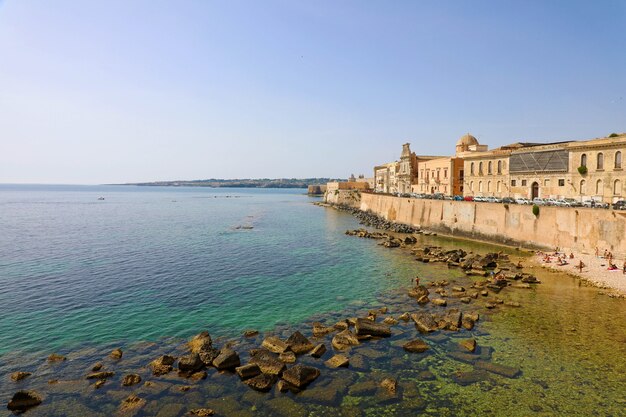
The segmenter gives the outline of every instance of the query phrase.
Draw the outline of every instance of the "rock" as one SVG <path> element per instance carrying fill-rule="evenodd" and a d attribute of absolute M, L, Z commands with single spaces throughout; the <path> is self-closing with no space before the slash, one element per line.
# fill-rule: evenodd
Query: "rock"
<path fill-rule="evenodd" d="M 279 392 L 288 392 L 288 391 L 293 393 L 296 394 L 301 390 L 286 381 L 281 379 L 277 384 L 276 387 Z"/>
<path fill-rule="evenodd" d="M 449 326 L 447 327 L 451 330 L 456 330 L 461 327 L 462 316 L 461 312 L 457 309 L 449 309 L 444 318 L 446 322 Z"/>
<path fill-rule="evenodd" d="M 188 377 L 191 379 L 195 381 L 198 381 L 206 379 L 208 375 L 206 371 L 198 371 L 193 373 Z"/>
<path fill-rule="evenodd" d="M 273 336 L 268 336 L 270 337 L 265 338 L 262 343 L 262 347 L 274 353 L 278 353 L 279 354 L 284 352 L 289 349 L 289 345 L 277 337 Z"/>
<path fill-rule="evenodd" d="M 56 362 L 61 362 L 66 360 L 66 357 L 55 353 L 49 355 L 47 359 L 48 361 L 53 363 Z"/>
<path fill-rule="evenodd" d="M 336 323 L 333 327 L 338 330 L 345 330 L 349 328 L 349 326 L 348 322 L 344 320 L 345 321 L 340 321 Z"/>
<path fill-rule="evenodd" d="M 361 382 L 354 384 L 350 387 L 348 392 L 350 396 L 369 396 L 375 393 L 379 386 L 372 380 L 367 381 Z"/>
<path fill-rule="evenodd" d="M 245 332 L 244 330 L 243 336 L 248 338 L 256 336 L 260 333 L 259 332 L 255 330 L 246 330 Z"/>
<path fill-rule="evenodd" d="M 403 349 L 409 352 L 416 353 L 420 353 L 424 352 L 429 349 L 429 347 L 427 343 L 420 339 L 416 339 L 406 343 L 403 345 Z"/>
<path fill-rule="evenodd" d="M 475 322 L 479 321 L 480 316 L 478 312 L 466 312 L 462 314 L 464 318 L 468 318 Z"/>
<path fill-rule="evenodd" d="M 243 366 L 237 367 L 236 366 L 235 371 L 240 378 L 240 379 L 244 380 L 258 375 L 261 374 L 261 370 L 257 364 L 248 364 Z"/>
<path fill-rule="evenodd" d="M 102 372 L 98 372 L 92 373 L 86 376 L 86 379 L 105 379 L 111 377 L 115 375 L 115 373 L 111 371 L 100 371 Z"/>
<path fill-rule="evenodd" d="M 383 321 L 383 323 L 390 325 L 396 325 L 398 322 L 398 320 L 392 317 L 386 317 Z"/>
<path fill-rule="evenodd" d="M 399 316 L 399 320 L 401 320 L 407 322 L 410 320 L 410 314 L 407 312 L 406 312 Z"/>
<path fill-rule="evenodd" d="M 484 361 L 477 361 L 474 366 L 476 368 L 485 370 L 489 372 L 493 373 L 509 378 L 515 378 L 521 374 L 521 370 L 517 368 L 512 367 L 493 363 Z"/>
<path fill-rule="evenodd" d="M 430 300 L 428 296 L 423 296 L 417 299 L 417 303 L 421 305 L 424 305 L 430 302 Z"/>
<path fill-rule="evenodd" d="M 205 366 L 197 353 L 193 353 L 188 355 L 181 357 L 178 362 L 178 367 L 181 372 L 188 373 L 192 373 L 196 371 L 200 370 Z"/>
<path fill-rule="evenodd" d="M 286 342 L 289 346 L 291 351 L 292 351 L 297 355 L 303 354 L 308 352 L 312 350 L 314 346 L 308 339 L 298 331 L 297 331 L 288 338 Z"/>
<path fill-rule="evenodd" d="M 475 324 L 475 322 L 469 317 L 463 316 L 462 321 L 462 327 L 466 329 L 467 330 L 472 330 Z"/>
<path fill-rule="evenodd" d="M 282 378 L 286 381 L 298 388 L 302 389 L 310 383 L 319 377 L 320 372 L 317 368 L 298 364 L 291 368 L 290 368 L 283 372 Z"/>
<path fill-rule="evenodd" d="M 189 414 L 194 415 L 200 417 L 207 417 L 211 416 L 215 414 L 215 411 L 209 408 L 196 408 L 198 409 L 194 409 L 190 410 Z"/>
<path fill-rule="evenodd" d="M 315 358 L 319 358 L 325 354 L 326 350 L 325 344 L 321 343 L 316 346 L 313 349 L 310 354 L 311 354 L 311 356 Z"/>
<path fill-rule="evenodd" d="M 10 377 L 12 381 L 17 382 L 22 380 L 26 378 L 31 375 L 33 374 L 29 372 L 23 372 L 19 371 L 11 374 Z"/>
<path fill-rule="evenodd" d="M 418 299 L 424 296 L 428 296 L 429 295 L 429 291 L 425 286 L 421 285 L 420 286 L 414 287 L 409 290 L 408 294 L 410 297 Z"/>
<path fill-rule="evenodd" d="M 262 373 L 273 375 L 280 375 L 285 368 L 285 364 L 277 359 L 277 357 L 272 353 L 264 349 L 263 348 L 250 357 L 249 363 L 258 365 Z"/>
<path fill-rule="evenodd" d="M 146 404 L 146 400 L 139 397 L 135 394 L 132 394 L 123 400 L 120 406 L 120 410 L 122 413 L 138 409 L 142 407 Z"/>
<path fill-rule="evenodd" d="M 381 381 L 380 386 L 385 389 L 391 394 L 396 394 L 397 390 L 397 381 L 394 379 L 389 378 L 385 378 Z"/>
<path fill-rule="evenodd" d="M 295 363 L 296 361 L 296 354 L 291 351 L 287 351 L 280 354 L 278 359 L 282 362 L 287 363 Z"/>
<path fill-rule="evenodd" d="M 141 382 L 141 377 L 137 374 L 128 374 L 124 376 L 122 383 L 123 386 L 131 386 L 137 384 Z"/>
<path fill-rule="evenodd" d="M 331 368 L 346 367 L 350 366 L 349 365 L 349 358 L 343 355 L 339 354 L 337 354 L 332 357 L 326 361 L 325 360 L 325 365 Z"/>
<path fill-rule="evenodd" d="M 358 345 L 360 343 L 356 336 L 349 330 L 344 330 L 334 336 L 331 343 L 334 349 L 339 350 L 343 350 L 347 349 L 352 346 Z"/>
<path fill-rule="evenodd" d="M 240 366 L 240 360 L 239 356 L 236 352 L 231 349 L 227 348 L 223 348 L 218 356 L 214 359 L 213 364 L 218 370 L 231 369 Z"/>
<path fill-rule="evenodd" d="M 376 337 L 391 337 L 391 329 L 389 325 L 382 323 L 376 323 L 369 320 L 358 318 L 355 324 L 355 331 L 357 336 L 361 336 L 368 335 Z"/>
<path fill-rule="evenodd" d="M 459 341 L 459 346 L 467 350 L 468 351 L 473 353 L 476 349 L 476 340 L 474 339 L 467 339 L 460 342 Z"/>
<path fill-rule="evenodd" d="M 488 303 L 485 303 L 485 307 L 488 309 L 492 309 L 496 307 L 496 304 L 490 302 L 486 302 Z"/>
<path fill-rule="evenodd" d="M 425 313 L 415 313 L 410 315 L 415 324 L 418 330 L 423 333 L 427 333 L 432 332 L 438 329 L 438 326 L 431 314 Z"/>
<path fill-rule="evenodd" d="M 213 361 L 219 356 L 220 352 L 221 351 L 213 347 L 207 348 L 205 346 L 205 350 L 200 351 L 198 354 L 200 358 L 200 359 L 205 365 L 206 366 L 211 366 L 213 365 Z"/>
<path fill-rule="evenodd" d="M 251 388 L 257 391 L 265 392 L 269 391 L 275 382 L 276 376 L 263 373 L 249 379 L 242 381 Z"/>
<path fill-rule="evenodd" d="M 447 305 L 447 301 L 444 299 L 438 298 L 431 300 L 432 304 L 433 304 L 437 306 L 445 306 Z"/>
<path fill-rule="evenodd" d="M 312 331 L 314 336 L 317 337 L 321 337 L 333 332 L 336 331 L 335 327 L 331 326 L 325 326 L 320 323 L 315 323 L 314 322 L 313 327 Z"/>
<path fill-rule="evenodd" d="M 100 371 L 102 369 L 103 365 L 101 362 L 97 362 L 92 368 L 92 371 L 95 372 Z"/>
<path fill-rule="evenodd" d="M 512 307 L 519 307 L 522 305 L 518 302 L 512 301 L 508 301 L 504 302 L 504 305 Z"/>
<path fill-rule="evenodd" d="M 474 370 L 470 371 L 459 371 L 455 372 L 451 375 L 454 382 L 462 386 L 464 386 L 479 382 L 485 380 L 489 378 L 488 374 L 483 370 Z"/>
<path fill-rule="evenodd" d="M 175 357 L 168 355 L 163 355 L 150 363 L 150 366 L 154 375 L 157 376 L 163 375 L 169 373 L 173 368 L 172 366 L 175 361 Z"/>
<path fill-rule="evenodd" d="M 204 331 L 193 337 L 188 343 L 188 346 L 192 354 L 193 353 L 199 353 L 203 351 L 206 351 L 212 348 L 212 340 L 208 331 Z"/>
<path fill-rule="evenodd" d="M 14 394 L 12 398 L 8 403 L 7 408 L 12 411 L 19 413 L 24 412 L 31 408 L 32 408 L 41 404 L 43 400 L 41 396 L 35 391 L 31 390 L 21 390 Z"/>
<path fill-rule="evenodd" d="M 123 351 L 119 348 L 117 348 L 112 351 L 109 356 L 110 356 L 110 358 L 117 360 L 121 359 L 123 355 Z"/>
<path fill-rule="evenodd" d="M 97 389 L 101 388 L 106 382 L 106 380 L 105 379 L 101 379 L 97 381 L 96 381 L 94 385 L 94 388 Z"/>

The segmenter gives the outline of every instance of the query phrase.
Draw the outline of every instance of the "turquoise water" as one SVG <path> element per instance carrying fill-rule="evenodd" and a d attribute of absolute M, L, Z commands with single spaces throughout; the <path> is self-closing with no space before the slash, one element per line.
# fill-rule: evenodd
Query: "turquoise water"
<path fill-rule="evenodd" d="M 33 352 L 72 348 L 81 344 L 117 341 L 157 340 L 161 337 L 185 337 L 207 328 L 215 335 L 235 335 L 248 328 L 267 330 L 279 322 L 296 323 L 315 313 L 340 309 L 354 300 L 372 300 L 373 294 L 407 277 L 384 261 L 390 254 L 363 242 L 343 237 L 343 231 L 357 225 L 353 218 L 326 211 L 312 205 L 317 200 L 303 195 L 303 190 L 278 190 L 100 186 L 96 187 L 56 186 L 0 186 L 0 295 L 3 312 L 0 322 L 0 352 L 18 351 Z M 383 276 L 394 269 L 389 279 L 371 280 L 372 273 Z M 239 226 L 250 226 L 254 229 L 235 229 Z"/>

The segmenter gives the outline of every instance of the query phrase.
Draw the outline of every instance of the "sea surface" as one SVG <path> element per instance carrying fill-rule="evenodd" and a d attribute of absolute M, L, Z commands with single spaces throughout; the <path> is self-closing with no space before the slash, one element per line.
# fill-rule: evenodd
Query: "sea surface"
<path fill-rule="evenodd" d="M 313 320 L 331 325 L 341 319 L 366 314 L 369 309 L 387 306 L 392 316 L 419 308 L 405 294 L 416 274 L 425 282 L 446 279 L 469 288 L 474 279 L 446 266 L 417 263 L 406 250 L 383 248 L 377 241 L 344 235 L 345 230 L 361 227 L 352 215 L 312 205 L 319 199 L 306 196 L 302 190 L 96 186 L 0 185 L 0 413 L 17 387 L 44 392 L 45 402 L 26 415 L 112 415 L 128 392 L 120 389 L 121 372 L 139 372 L 146 381 L 152 377 L 144 365 L 160 354 L 172 352 L 188 337 L 207 329 L 218 343 L 239 339 L 245 329 L 261 330 L 259 338 L 233 342 L 240 353 L 259 345 L 265 332 L 285 337 L 297 329 L 308 335 Z M 190 406 L 211 406 L 221 415 L 346 415 L 519 416 L 536 415 L 623 416 L 626 403 L 626 301 L 603 296 L 599 290 L 582 286 L 569 275 L 532 270 L 543 282 L 529 290 L 502 291 L 500 298 L 522 304 L 520 308 L 500 306 L 487 311 L 478 299 L 471 307 L 482 313 L 475 330 L 422 336 L 432 347 L 424 356 L 407 355 L 400 344 L 420 336 L 412 325 L 400 322 L 392 338 L 374 342 L 354 351 L 352 368 L 333 372 L 322 369 L 322 377 L 301 394 L 255 393 L 231 376 L 210 373 L 207 381 L 192 382 L 171 376 L 157 381 L 158 389 L 143 387 L 136 391 L 149 402 L 136 415 L 184 416 Z M 460 339 L 475 337 L 483 359 L 521 370 L 515 379 L 475 371 L 473 364 L 454 357 Z M 117 375 L 97 392 L 84 377 L 86 370 L 115 347 L 126 350 L 122 363 L 106 363 Z M 525 254 L 511 249 L 465 241 L 421 236 L 418 244 L 480 252 L 503 251 L 526 263 Z M 399 379 L 400 389 L 398 398 L 381 398 L 379 392 L 361 393 L 347 387 L 391 375 Z M 18 370 L 33 372 L 33 376 L 17 384 L 9 381 L 8 373 Z M 45 359 L 52 351 L 69 356 L 66 364 L 48 365 Z M 471 383 L 459 382 L 459 374 L 467 371 L 477 379 Z M 309 358 L 302 361 L 324 369 L 323 365 Z M 189 383 L 193 388 L 183 393 L 178 388 Z M 59 379 L 63 382 L 49 386 L 49 379 Z"/>

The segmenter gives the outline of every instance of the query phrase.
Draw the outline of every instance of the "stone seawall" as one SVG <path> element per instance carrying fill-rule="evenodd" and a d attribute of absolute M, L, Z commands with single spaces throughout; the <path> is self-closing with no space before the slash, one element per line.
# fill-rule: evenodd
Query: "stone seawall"
<path fill-rule="evenodd" d="M 594 253 L 597 246 L 602 252 L 605 248 L 623 258 L 626 254 L 626 212 L 601 209 L 579 208 L 540 207 L 539 217 L 535 217 L 532 212 L 532 206 L 527 205 L 463 202 L 440 200 L 413 199 L 366 193 L 361 194 L 360 210 L 368 210 L 389 220 L 452 235 L 514 245 L 549 248 L 559 247 L 581 252 Z"/>
<path fill-rule="evenodd" d="M 361 202 L 361 192 L 357 190 L 341 190 L 337 189 L 335 190 L 327 190 L 324 196 L 324 201 L 327 203 L 356 208 L 360 208 Z"/>

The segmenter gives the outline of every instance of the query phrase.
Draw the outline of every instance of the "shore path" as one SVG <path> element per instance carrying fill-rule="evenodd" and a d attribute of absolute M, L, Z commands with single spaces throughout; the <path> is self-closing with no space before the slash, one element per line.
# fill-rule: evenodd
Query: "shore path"
<path fill-rule="evenodd" d="M 615 290 L 622 297 L 626 297 L 626 275 L 624 275 L 622 269 L 625 260 L 613 259 L 612 262 L 619 268 L 616 270 L 608 270 L 609 264 L 608 259 L 589 254 L 574 253 L 574 258 L 570 260 L 568 251 L 566 258 L 568 265 L 559 266 L 557 260 L 557 256 L 553 256 L 554 252 L 549 253 L 551 261 L 548 263 L 543 260 L 546 253 L 539 253 L 534 256 L 534 261 L 544 268 L 556 271 L 565 272 L 579 277 L 585 281 L 596 287 Z M 581 259 L 585 265 L 580 273 L 578 266 Z"/>

